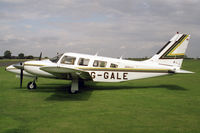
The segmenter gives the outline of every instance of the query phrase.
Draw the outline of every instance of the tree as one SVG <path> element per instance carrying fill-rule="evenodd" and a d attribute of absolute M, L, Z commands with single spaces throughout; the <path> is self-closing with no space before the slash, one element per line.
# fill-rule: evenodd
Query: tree
<path fill-rule="evenodd" d="M 6 58 L 10 59 L 11 58 L 11 54 L 13 54 L 8 50 L 7 49 L 4 53 L 4 58 Z"/>
<path fill-rule="evenodd" d="M 18 58 L 20 59 L 24 59 L 24 53 L 20 53 L 19 55 L 18 53 Z"/>
<path fill-rule="evenodd" d="M 31 59 L 35 58 L 31 55 L 30 55 L 25 58 L 29 59 Z"/>

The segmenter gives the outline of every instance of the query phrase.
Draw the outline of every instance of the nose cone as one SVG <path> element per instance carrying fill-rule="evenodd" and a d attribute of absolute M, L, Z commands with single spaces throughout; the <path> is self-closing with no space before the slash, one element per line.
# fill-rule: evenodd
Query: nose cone
<path fill-rule="evenodd" d="M 23 63 L 21 62 L 22 63 L 14 64 L 13 66 L 18 69 L 23 69 Z"/>
<path fill-rule="evenodd" d="M 13 65 L 11 65 L 5 68 L 6 71 L 11 72 L 16 69 Z"/>

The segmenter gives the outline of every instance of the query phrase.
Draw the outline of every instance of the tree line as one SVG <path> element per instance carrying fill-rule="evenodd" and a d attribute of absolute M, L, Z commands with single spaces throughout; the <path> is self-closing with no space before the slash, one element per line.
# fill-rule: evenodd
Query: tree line
<path fill-rule="evenodd" d="M 12 56 L 12 55 L 11 51 L 7 50 L 5 51 L 3 56 L 0 56 L 0 59 L 34 59 L 34 56 L 31 55 L 25 56 L 24 53 L 19 53 L 18 56 Z"/>

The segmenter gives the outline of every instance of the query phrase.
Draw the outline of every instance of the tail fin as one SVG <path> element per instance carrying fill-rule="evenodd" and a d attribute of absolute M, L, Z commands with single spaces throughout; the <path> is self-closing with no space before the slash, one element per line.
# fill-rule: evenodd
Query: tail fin
<path fill-rule="evenodd" d="M 177 33 L 174 37 L 172 37 L 170 41 L 168 41 L 166 45 L 158 51 L 156 55 L 155 55 L 150 59 L 147 61 L 151 61 L 158 62 L 160 64 L 164 65 L 175 66 L 180 68 L 182 64 L 183 59 L 188 45 L 190 37 L 190 35 L 185 34 L 181 34 Z"/>

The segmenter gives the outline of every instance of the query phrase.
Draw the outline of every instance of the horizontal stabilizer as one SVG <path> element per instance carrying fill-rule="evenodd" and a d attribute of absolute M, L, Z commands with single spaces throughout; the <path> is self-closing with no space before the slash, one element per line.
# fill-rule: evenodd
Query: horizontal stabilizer
<path fill-rule="evenodd" d="M 190 71 L 184 70 L 180 70 L 182 69 L 175 71 L 175 73 L 189 73 L 187 74 L 191 73 L 189 74 L 193 73 L 195 73 Z"/>

